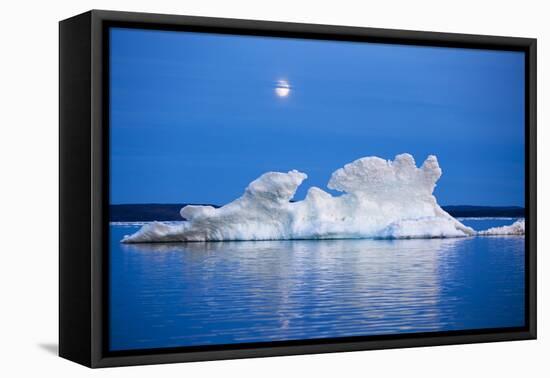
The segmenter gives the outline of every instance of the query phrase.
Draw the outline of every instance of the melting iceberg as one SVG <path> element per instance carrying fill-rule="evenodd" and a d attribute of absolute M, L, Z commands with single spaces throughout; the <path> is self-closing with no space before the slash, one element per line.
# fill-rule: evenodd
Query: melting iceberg
<path fill-rule="evenodd" d="M 506 226 L 496 227 L 490 228 L 486 230 L 477 232 L 480 235 L 484 235 L 488 236 L 495 235 L 495 236 L 500 235 L 525 235 L 525 219 L 519 219 L 511 225 Z"/>
<path fill-rule="evenodd" d="M 297 189 L 308 176 L 304 173 L 294 170 L 285 173 L 269 171 L 250 183 L 241 197 L 219 208 L 192 205 L 184 207 L 180 213 L 187 221 L 169 224 L 157 222 L 146 224 L 137 232 L 124 238 L 123 243 L 156 242 L 307 239 L 392 238 L 433 238 L 474 236 L 476 232 L 452 217 L 437 204 L 433 191 L 442 173 L 435 156 L 429 156 L 421 167 L 417 167 L 411 154 L 400 154 L 392 162 L 376 157 L 363 157 L 333 172 L 327 187 L 343 193 L 337 197 L 317 187 L 311 187 L 304 200 L 291 202 Z"/>

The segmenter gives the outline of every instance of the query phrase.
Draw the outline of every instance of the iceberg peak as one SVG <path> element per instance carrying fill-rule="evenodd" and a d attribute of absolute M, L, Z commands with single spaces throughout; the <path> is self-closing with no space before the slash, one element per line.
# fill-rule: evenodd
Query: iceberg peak
<path fill-rule="evenodd" d="M 418 169 L 412 155 L 404 153 L 396 156 L 394 160 L 385 160 L 378 157 L 364 157 L 346 165 L 333 173 L 328 184 L 328 188 L 348 193 L 365 193 L 371 197 L 388 196 L 388 191 L 398 192 L 402 195 L 431 195 L 437 181 L 442 173 L 436 157 L 432 154 L 426 159 L 422 166 Z"/>

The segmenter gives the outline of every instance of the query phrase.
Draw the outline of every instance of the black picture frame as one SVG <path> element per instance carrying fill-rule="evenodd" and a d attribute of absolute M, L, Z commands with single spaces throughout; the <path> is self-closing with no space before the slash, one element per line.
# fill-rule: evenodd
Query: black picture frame
<path fill-rule="evenodd" d="M 101 367 L 289 355 L 486 342 L 535 339 L 537 326 L 536 261 L 536 39 L 320 25 L 213 18 L 93 10 L 62 21 L 59 25 L 59 124 L 60 130 L 59 223 L 59 355 L 89 367 Z M 526 299 L 526 327 L 516 328 L 356 337 L 213 346 L 172 348 L 123 352 L 109 352 L 107 347 L 108 323 L 108 272 L 109 152 L 109 103 L 108 40 L 106 31 L 112 26 L 120 26 L 167 30 L 199 31 L 220 33 L 416 45 L 462 47 L 478 49 L 525 51 L 525 125 L 526 251 L 525 255 Z"/>

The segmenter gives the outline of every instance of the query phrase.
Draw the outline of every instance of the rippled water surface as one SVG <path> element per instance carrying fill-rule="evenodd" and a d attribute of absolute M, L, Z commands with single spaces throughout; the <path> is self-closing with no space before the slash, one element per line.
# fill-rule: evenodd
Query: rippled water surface
<path fill-rule="evenodd" d="M 110 345 L 112 350 L 119 350 L 333 337 L 522 326 L 524 322 L 524 237 L 479 237 L 458 239 L 289 241 L 157 244 L 124 245 L 119 242 L 123 235 L 134 232 L 138 227 L 113 226 L 111 228 L 110 273 L 111 285 L 110 314 Z"/>

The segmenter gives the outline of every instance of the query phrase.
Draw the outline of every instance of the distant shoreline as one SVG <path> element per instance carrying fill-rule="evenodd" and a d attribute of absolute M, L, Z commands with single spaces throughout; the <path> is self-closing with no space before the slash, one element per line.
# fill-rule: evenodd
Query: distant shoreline
<path fill-rule="evenodd" d="M 109 222 L 138 222 L 161 221 L 180 221 L 184 220 L 179 213 L 182 207 L 189 205 L 195 205 L 212 206 L 216 208 L 221 207 L 213 204 L 155 204 L 152 203 L 148 204 L 115 204 L 109 206 Z M 525 208 L 517 206 L 486 206 L 464 205 L 454 205 L 452 206 L 443 206 L 441 207 L 453 217 L 468 218 L 497 217 L 516 217 L 520 218 L 525 216 Z"/>

